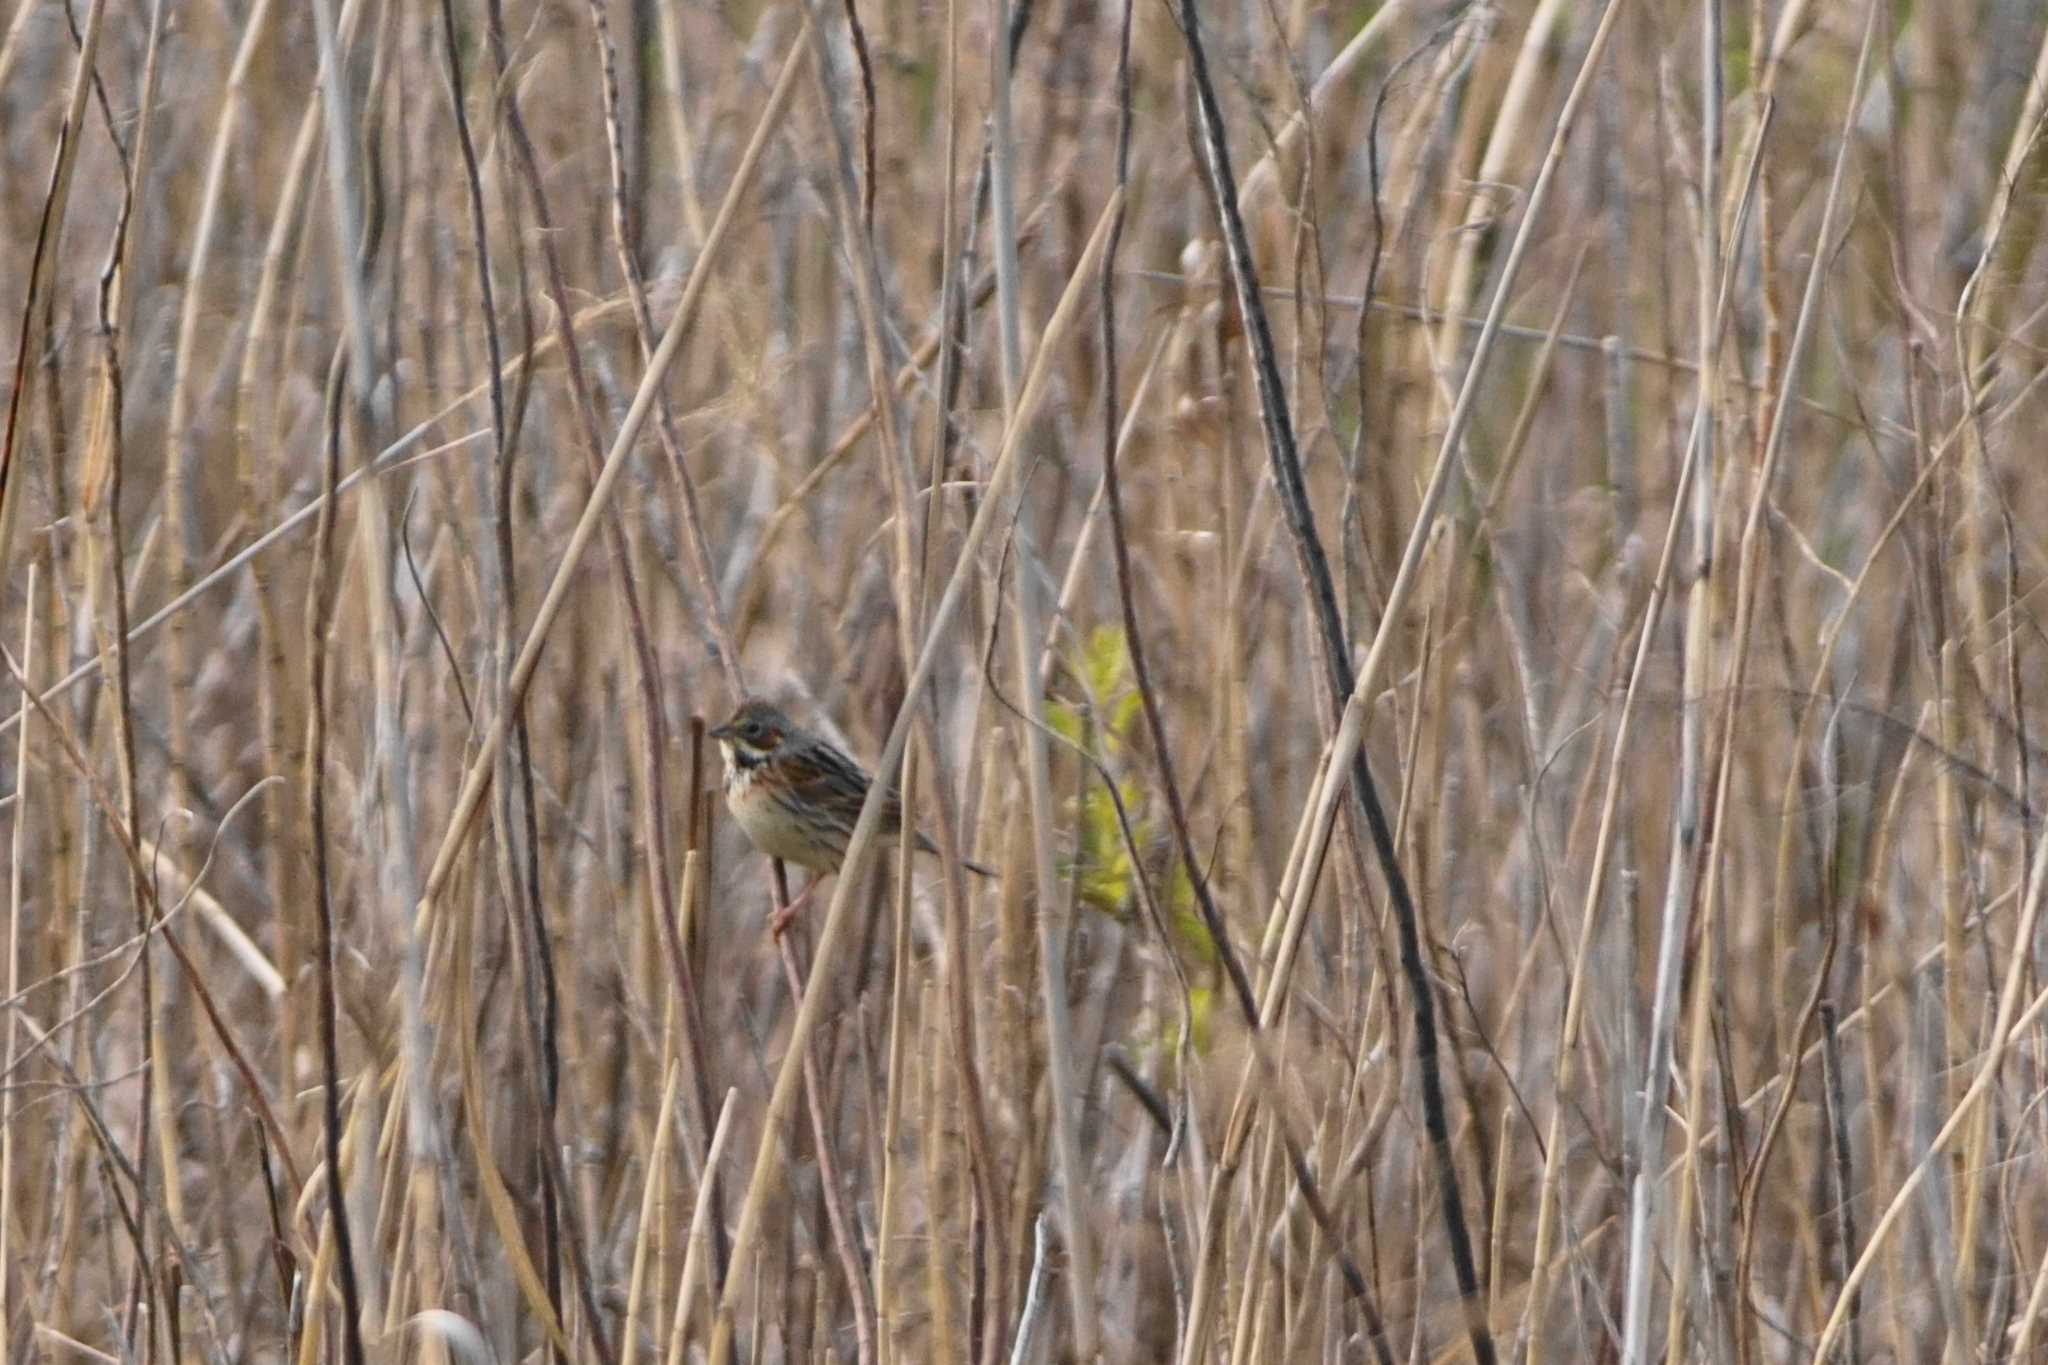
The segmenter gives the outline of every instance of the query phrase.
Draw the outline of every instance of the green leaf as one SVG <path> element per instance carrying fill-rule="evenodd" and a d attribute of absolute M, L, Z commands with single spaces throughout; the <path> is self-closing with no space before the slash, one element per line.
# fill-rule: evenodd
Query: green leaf
<path fill-rule="evenodd" d="M 1111 707 L 1108 729 L 1121 740 L 1129 735 L 1139 713 L 1142 701 L 1136 690 L 1132 689 L 1113 703 Z"/>
<path fill-rule="evenodd" d="M 1090 785 L 1081 798 L 1078 856 L 1081 860 L 1080 892 L 1083 903 L 1105 914 L 1121 914 L 1133 891 L 1133 867 L 1122 839 L 1113 802 L 1101 785 Z"/>
<path fill-rule="evenodd" d="M 1047 707 L 1046 715 L 1048 723 L 1055 732 L 1076 746 L 1082 746 L 1084 731 L 1083 719 L 1078 709 L 1063 702 L 1051 701 Z"/>
<path fill-rule="evenodd" d="M 1191 1046 L 1198 1055 L 1207 1052 L 1211 1039 L 1214 989 L 1210 987 L 1191 987 L 1189 994 L 1189 1005 Z"/>
<path fill-rule="evenodd" d="M 1128 656 L 1123 632 L 1117 627 L 1104 624 L 1092 630 L 1085 645 L 1082 673 L 1090 694 L 1099 701 L 1111 697 L 1121 689 L 1128 666 Z"/>

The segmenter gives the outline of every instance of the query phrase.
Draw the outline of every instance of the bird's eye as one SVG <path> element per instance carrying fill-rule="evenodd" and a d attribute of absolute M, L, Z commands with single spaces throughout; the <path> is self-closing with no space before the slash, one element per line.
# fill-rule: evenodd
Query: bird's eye
<path fill-rule="evenodd" d="M 742 727 L 741 732 L 743 737 L 752 742 L 757 743 L 763 742 L 765 737 L 764 727 L 757 721 L 748 721 Z"/>

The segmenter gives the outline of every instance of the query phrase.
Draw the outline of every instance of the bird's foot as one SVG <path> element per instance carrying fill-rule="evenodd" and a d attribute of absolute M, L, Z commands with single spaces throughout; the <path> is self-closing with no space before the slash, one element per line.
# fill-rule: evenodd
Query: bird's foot
<path fill-rule="evenodd" d="M 791 924 L 804 906 L 809 902 L 821 878 L 815 878 L 787 905 L 778 910 L 770 920 L 771 937 L 779 941 L 787 932 Z"/>

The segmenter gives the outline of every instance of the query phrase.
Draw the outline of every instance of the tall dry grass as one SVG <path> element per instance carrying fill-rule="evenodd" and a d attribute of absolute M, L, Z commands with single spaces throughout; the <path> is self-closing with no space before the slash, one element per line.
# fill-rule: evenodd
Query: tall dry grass
<path fill-rule="evenodd" d="M 684 1361 L 1995 1360 L 2048 1358 L 2048 1133 L 2041 715 L 2048 484 L 2034 470 L 2048 292 L 2048 17 L 2026 0 L 1911 5 L 1695 0 L 1334 5 L 880 2 L 716 8 L 654 0 L 18 0 L 0 12 L 1 721 L 0 1344 L 8 1361 Z M 769 694 L 901 778 L 941 860 L 869 840 L 778 943 L 766 925 L 787 887 L 726 821 L 705 729 L 745 690 Z"/>

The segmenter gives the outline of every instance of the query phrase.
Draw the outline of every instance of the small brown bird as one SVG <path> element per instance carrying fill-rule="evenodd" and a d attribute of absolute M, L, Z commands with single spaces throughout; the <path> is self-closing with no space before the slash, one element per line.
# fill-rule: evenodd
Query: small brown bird
<path fill-rule="evenodd" d="M 752 697 L 743 701 L 728 721 L 708 732 L 721 746 L 725 769 L 724 788 L 728 808 L 753 845 L 771 857 L 813 872 L 811 883 L 777 916 L 772 928 L 778 936 L 825 875 L 838 872 L 872 779 L 862 767 L 825 738 L 802 729 L 770 702 Z M 883 795 L 882 833 L 895 834 L 903 828 L 899 794 L 891 789 Z M 917 850 L 937 854 L 936 846 L 921 832 L 912 831 Z M 963 860 L 963 866 L 983 876 L 995 875 L 989 868 Z"/>

